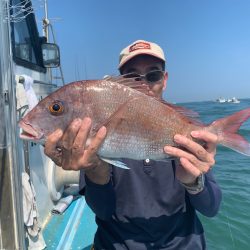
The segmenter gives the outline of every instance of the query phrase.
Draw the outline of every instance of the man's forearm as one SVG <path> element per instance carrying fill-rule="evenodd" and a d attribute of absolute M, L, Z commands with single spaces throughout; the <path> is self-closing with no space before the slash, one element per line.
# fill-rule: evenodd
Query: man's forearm
<path fill-rule="evenodd" d="M 108 183 L 110 179 L 110 169 L 109 164 L 100 160 L 99 160 L 96 166 L 93 168 L 87 170 L 86 168 L 85 173 L 86 175 L 90 181 L 96 184 L 103 185 Z"/>
<path fill-rule="evenodd" d="M 101 161 L 96 166 L 96 167 L 85 171 L 85 184 L 86 182 L 85 191 L 85 197 L 86 201 L 89 206 L 94 212 L 96 216 L 103 220 L 109 220 L 115 211 L 115 195 L 114 191 L 110 177 L 110 168 L 108 164 Z"/>
<path fill-rule="evenodd" d="M 189 194 L 189 198 L 191 203 L 194 207 L 197 210 L 201 213 L 206 216 L 211 217 L 215 216 L 218 212 L 222 197 L 221 191 L 218 185 L 213 178 L 211 173 L 208 173 L 206 177 L 205 185 L 203 190 L 197 194 L 191 195 L 193 194 Z"/>

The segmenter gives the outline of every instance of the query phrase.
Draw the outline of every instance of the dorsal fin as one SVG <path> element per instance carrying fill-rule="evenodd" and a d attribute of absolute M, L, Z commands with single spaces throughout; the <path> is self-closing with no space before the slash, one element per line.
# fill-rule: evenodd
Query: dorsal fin
<path fill-rule="evenodd" d="M 122 75 L 120 76 L 110 76 L 105 78 L 104 80 L 105 80 L 121 84 L 127 87 L 131 88 L 147 95 L 152 97 L 152 93 L 151 95 L 147 86 L 147 82 L 144 81 L 137 77 L 135 78 L 127 78 Z"/>
<path fill-rule="evenodd" d="M 189 118 L 191 118 L 192 122 L 196 124 L 203 124 L 196 118 L 200 116 L 199 115 L 198 113 L 192 110 L 179 106 L 170 103 L 162 99 L 159 99 L 153 96 L 150 92 L 148 87 L 148 83 L 140 78 L 140 77 L 131 78 L 127 78 L 122 75 L 120 76 L 111 76 L 105 77 L 105 80 L 118 83 L 138 91 L 147 95 L 162 103 L 170 108 L 174 109 L 177 112 Z"/>
<path fill-rule="evenodd" d="M 195 118 L 199 117 L 199 114 L 196 112 L 190 109 L 180 106 L 176 105 L 177 104 L 172 104 L 164 100 L 161 100 L 162 103 L 172 108 L 178 112 L 182 114 L 191 118 Z"/>

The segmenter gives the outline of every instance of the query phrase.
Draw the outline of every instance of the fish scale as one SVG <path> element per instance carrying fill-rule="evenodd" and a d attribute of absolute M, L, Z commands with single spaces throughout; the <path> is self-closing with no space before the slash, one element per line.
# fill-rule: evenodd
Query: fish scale
<path fill-rule="evenodd" d="M 125 104 L 127 105 L 122 109 L 123 121 L 116 126 L 111 123 L 109 124 L 107 137 L 99 152 L 101 156 L 115 157 L 111 154 L 115 152 L 118 145 L 123 145 L 116 154 L 116 157 L 124 157 L 124 156 L 135 159 L 144 159 L 148 158 L 156 160 L 159 159 L 163 159 L 167 157 L 162 148 L 166 145 L 178 146 L 173 141 L 173 136 L 177 133 L 187 134 L 198 127 L 192 124 L 187 124 L 183 127 L 181 122 L 176 124 L 176 120 L 182 121 L 179 113 L 173 113 L 173 117 L 169 120 L 168 111 L 165 106 L 165 105 L 151 97 L 149 99 L 142 96 L 137 99 L 135 99 Z M 114 122 L 115 123 L 117 122 L 118 116 Z"/>

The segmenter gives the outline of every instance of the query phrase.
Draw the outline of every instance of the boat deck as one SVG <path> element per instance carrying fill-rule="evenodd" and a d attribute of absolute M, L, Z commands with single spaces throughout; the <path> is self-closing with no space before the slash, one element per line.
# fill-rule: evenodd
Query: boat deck
<path fill-rule="evenodd" d="M 69 249 L 76 250 L 78 249 L 83 250 L 89 250 L 91 247 L 96 229 L 95 216 L 91 210 L 86 203 L 84 197 L 82 197 L 74 201 L 73 201 L 63 214 L 59 215 L 51 215 L 50 220 L 46 226 L 43 230 L 43 234 L 48 250 L 52 249 L 63 250 Z"/>

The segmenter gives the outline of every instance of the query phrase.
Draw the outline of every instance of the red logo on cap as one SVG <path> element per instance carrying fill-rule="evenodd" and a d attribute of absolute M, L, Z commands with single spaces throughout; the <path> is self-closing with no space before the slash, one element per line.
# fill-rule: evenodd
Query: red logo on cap
<path fill-rule="evenodd" d="M 129 52 L 130 52 L 140 49 L 151 49 L 151 47 L 149 43 L 143 42 L 139 42 L 133 45 L 129 48 Z"/>

